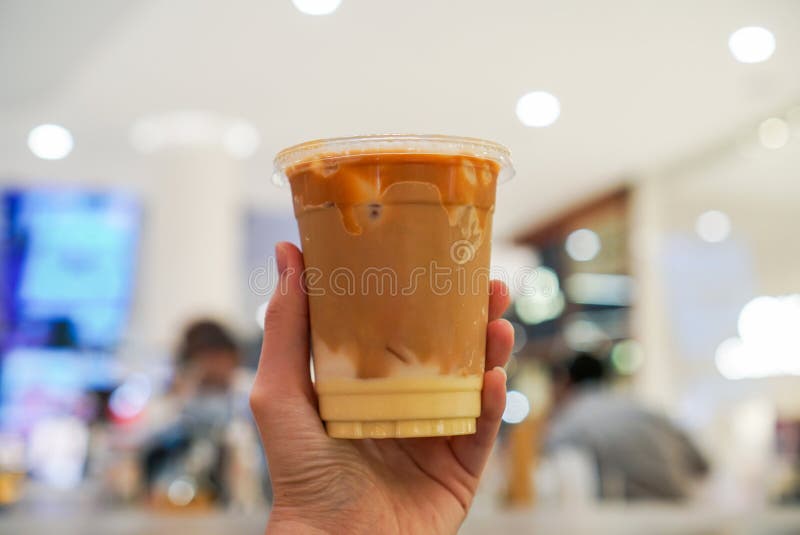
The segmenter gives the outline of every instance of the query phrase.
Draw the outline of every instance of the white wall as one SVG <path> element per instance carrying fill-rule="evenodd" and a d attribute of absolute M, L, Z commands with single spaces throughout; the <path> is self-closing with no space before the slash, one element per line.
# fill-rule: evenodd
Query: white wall
<path fill-rule="evenodd" d="M 682 165 L 658 172 L 635 184 L 633 227 L 634 271 L 641 288 L 635 317 L 637 334 L 645 346 L 647 360 L 635 383 L 640 398 L 663 408 L 689 428 L 732 476 L 747 482 L 762 499 L 765 483 L 761 479 L 771 461 L 775 418 L 800 414 L 800 377 L 733 380 L 725 379 L 715 367 L 714 354 L 718 343 L 737 334 L 737 318 L 742 306 L 757 295 L 780 295 L 800 293 L 800 179 L 800 136 L 797 132 L 785 148 L 771 151 L 749 144 L 744 146 L 734 143 Z M 712 208 L 729 214 L 732 224 L 731 235 L 722 243 L 708 243 L 699 239 L 694 229 L 697 215 Z M 745 489 L 747 485 L 723 487 Z"/>

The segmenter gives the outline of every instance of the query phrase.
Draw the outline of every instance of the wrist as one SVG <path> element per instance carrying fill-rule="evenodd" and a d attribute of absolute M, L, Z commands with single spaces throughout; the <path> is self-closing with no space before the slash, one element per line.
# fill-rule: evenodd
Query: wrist
<path fill-rule="evenodd" d="M 329 531 L 319 528 L 304 520 L 296 520 L 288 518 L 277 518 L 271 513 L 267 523 L 266 535 L 282 535 L 286 534 L 309 535 L 328 535 Z"/>
<path fill-rule="evenodd" d="M 346 533 L 354 535 L 369 534 L 375 533 L 375 526 L 382 526 L 382 533 L 400 533 L 396 528 L 396 519 L 387 517 L 369 509 L 347 510 L 343 509 L 338 511 L 325 510 L 321 511 L 313 507 L 305 507 L 300 510 L 294 507 L 286 508 L 273 506 L 268 518 L 267 535 L 299 534 L 304 535 L 329 535 L 335 533 Z"/>

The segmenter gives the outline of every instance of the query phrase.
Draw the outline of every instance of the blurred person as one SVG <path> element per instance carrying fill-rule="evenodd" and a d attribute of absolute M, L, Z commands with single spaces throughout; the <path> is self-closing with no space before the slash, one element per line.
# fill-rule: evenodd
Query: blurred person
<path fill-rule="evenodd" d="M 200 502 L 235 502 L 251 508 L 263 500 L 263 492 L 254 482 L 246 483 L 241 480 L 248 472 L 258 477 L 262 471 L 258 466 L 259 457 L 257 439 L 247 407 L 247 402 L 251 380 L 241 367 L 238 344 L 228 330 L 216 321 L 203 319 L 189 325 L 182 336 L 177 355 L 176 373 L 170 390 L 164 398 L 155 402 L 149 411 L 157 413 L 150 423 L 158 429 L 146 444 L 143 463 L 145 479 L 151 499 L 160 505 L 166 500 L 174 505 L 188 505 L 175 502 L 169 490 L 177 480 L 186 488 L 192 487 L 192 497 Z M 252 452 L 248 471 L 238 466 L 248 461 L 241 452 Z M 238 480 L 232 481 L 230 475 L 236 473 Z"/>
<path fill-rule="evenodd" d="M 226 328 L 214 320 L 205 319 L 196 321 L 188 326 L 183 335 L 178 352 L 178 366 L 174 384 L 177 392 L 183 395 L 195 396 L 213 393 L 224 393 L 233 389 L 240 361 L 238 345 Z"/>
<path fill-rule="evenodd" d="M 681 500 L 690 497 L 694 485 L 706 475 L 709 469 L 707 461 L 687 435 L 664 416 L 648 410 L 631 398 L 611 391 L 607 386 L 606 367 L 601 360 L 588 353 L 578 353 L 564 365 L 553 368 L 554 408 L 546 439 L 546 448 L 552 456 L 560 451 L 583 451 L 595 465 L 598 485 L 597 496 L 604 499 L 613 498 L 663 500 Z"/>
<path fill-rule="evenodd" d="M 310 378 L 308 304 L 302 285 L 303 256 L 292 244 L 281 243 L 276 246 L 276 256 L 283 292 L 276 292 L 270 301 L 265 321 L 265 331 L 260 361 L 250 400 L 268 459 L 275 498 L 267 530 L 269 534 L 292 533 L 455 533 L 469 510 L 499 427 L 505 403 L 505 373 L 502 367 L 508 359 L 513 345 L 513 329 L 507 321 L 499 318 L 509 303 L 508 292 L 497 280 L 491 286 L 482 407 L 475 434 L 436 438 L 343 440 L 328 437 L 318 412 L 315 392 Z"/>
<path fill-rule="evenodd" d="M 239 367 L 239 348 L 233 336 L 222 324 L 210 319 L 202 319 L 189 324 L 181 335 L 176 352 L 176 361 L 174 374 L 167 391 L 148 405 L 146 417 L 146 426 L 151 429 L 158 429 L 172 425 L 185 416 L 196 416 L 198 421 L 212 422 L 220 419 L 219 413 L 227 413 L 233 404 L 241 405 L 241 400 L 245 399 L 251 381 L 246 371 Z"/>

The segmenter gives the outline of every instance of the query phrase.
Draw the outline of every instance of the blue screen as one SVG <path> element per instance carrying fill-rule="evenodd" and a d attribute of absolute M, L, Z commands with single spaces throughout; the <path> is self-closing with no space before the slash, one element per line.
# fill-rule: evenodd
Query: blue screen
<path fill-rule="evenodd" d="M 118 342 L 127 320 L 134 272 L 139 225 L 139 209 L 134 199 L 126 195 L 68 190 L 29 190 L 9 192 L 4 195 L 6 236 L 4 270 L 7 335 L 13 344 L 51 344 L 57 326 L 69 334 L 69 345 L 87 348 L 110 348 Z"/>

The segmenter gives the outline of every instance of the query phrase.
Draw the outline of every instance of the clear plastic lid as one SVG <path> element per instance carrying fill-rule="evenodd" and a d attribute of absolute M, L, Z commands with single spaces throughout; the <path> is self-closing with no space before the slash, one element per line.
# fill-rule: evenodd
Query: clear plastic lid
<path fill-rule="evenodd" d="M 361 155 L 365 153 L 382 154 L 439 154 L 466 155 L 489 159 L 499 163 L 498 183 L 506 182 L 514 176 L 514 170 L 509 149 L 497 143 L 475 138 L 440 135 L 382 134 L 376 135 L 345 137 L 315 140 L 290 147 L 279 152 L 274 161 L 274 172 L 272 180 L 276 185 L 283 186 L 287 184 L 286 169 L 305 161 L 316 160 L 336 159 L 352 155 Z"/>

